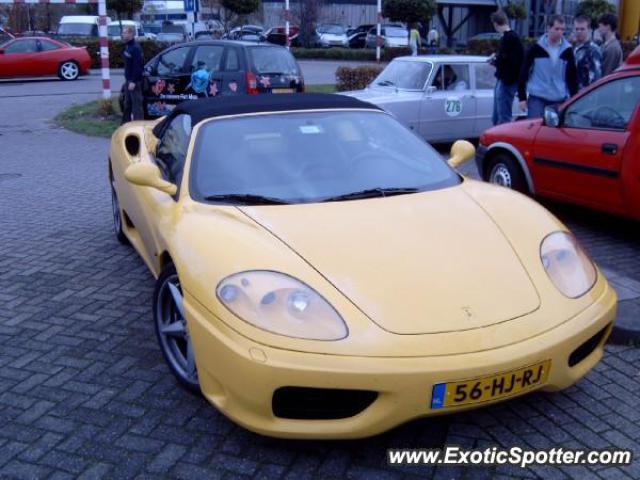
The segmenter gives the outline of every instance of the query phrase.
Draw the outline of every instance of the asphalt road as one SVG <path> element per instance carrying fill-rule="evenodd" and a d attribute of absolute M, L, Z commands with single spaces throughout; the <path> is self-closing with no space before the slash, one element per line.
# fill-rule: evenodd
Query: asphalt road
<path fill-rule="evenodd" d="M 0 479 L 43 478 L 174 478 L 375 479 L 528 478 L 535 479 L 640 478 L 640 349 L 615 345 L 607 346 L 604 360 L 575 386 L 556 394 L 539 393 L 469 413 L 413 422 L 376 438 L 347 442 L 296 442 L 264 438 L 234 425 L 201 398 L 186 393 L 176 385 L 162 359 L 152 330 L 150 304 L 154 281 L 137 255 L 129 248 L 118 244 L 112 233 L 111 210 L 106 163 L 109 140 L 81 136 L 55 127 L 50 120 L 68 105 L 96 99 L 91 78 L 68 84 L 56 81 L 14 82 L 0 86 Z M 625 448 L 635 452 L 632 466 L 535 467 L 525 470 L 511 466 L 465 467 L 389 466 L 386 461 L 386 448 L 433 448 L 445 444 L 473 448 Z M 630 302 L 640 283 L 640 230 L 636 224 L 580 209 L 551 204 L 547 205 L 574 230 L 591 255 L 613 276 L 622 279 L 616 287 Z M 464 170 L 470 177 L 475 175 L 472 162 Z"/>

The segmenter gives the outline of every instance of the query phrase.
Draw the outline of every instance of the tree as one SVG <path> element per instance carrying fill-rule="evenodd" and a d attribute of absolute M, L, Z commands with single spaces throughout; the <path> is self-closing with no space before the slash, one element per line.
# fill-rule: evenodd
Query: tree
<path fill-rule="evenodd" d="M 591 18 L 592 28 L 596 28 L 598 20 L 603 14 L 610 13 L 616 13 L 616 6 L 605 0 L 583 0 L 578 5 L 576 9 L 576 16 L 583 15 Z"/>
<path fill-rule="evenodd" d="M 302 40 L 302 45 L 307 48 L 312 47 L 312 41 L 314 38 L 315 28 L 318 21 L 320 12 L 322 7 L 323 0 L 298 0 L 297 5 L 296 18 L 299 22 L 300 28 L 300 36 Z"/>
<path fill-rule="evenodd" d="M 228 23 L 233 23 L 237 18 L 249 15 L 257 11 L 260 7 L 260 0 L 222 0 L 222 5 L 225 10 L 225 25 L 228 29 Z"/>
<path fill-rule="evenodd" d="M 134 13 L 140 11 L 143 5 L 143 0 L 107 0 L 107 10 L 114 11 L 118 20 L 127 19 L 131 19 Z"/>
<path fill-rule="evenodd" d="M 383 3 L 383 15 L 393 21 L 407 22 L 408 26 L 412 23 L 417 22 L 428 24 L 436 12 L 436 0 L 385 0 Z"/>
<path fill-rule="evenodd" d="M 507 17 L 513 20 L 523 20 L 527 18 L 527 10 L 522 2 L 517 2 L 510 0 L 504 9 L 505 13 Z"/>

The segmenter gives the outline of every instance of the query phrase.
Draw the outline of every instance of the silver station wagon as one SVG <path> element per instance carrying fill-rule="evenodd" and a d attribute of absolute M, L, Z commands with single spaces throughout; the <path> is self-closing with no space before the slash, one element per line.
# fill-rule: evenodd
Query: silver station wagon
<path fill-rule="evenodd" d="M 432 56 L 400 57 L 393 60 L 366 89 L 343 93 L 379 106 L 393 115 L 402 123 L 430 142 L 443 142 L 452 141 L 462 138 L 475 138 L 492 125 L 493 102 L 495 82 L 495 68 L 487 62 L 487 57 L 477 56 L 436 55 Z M 517 104 L 517 99 L 514 99 L 514 117 L 521 114 Z"/>

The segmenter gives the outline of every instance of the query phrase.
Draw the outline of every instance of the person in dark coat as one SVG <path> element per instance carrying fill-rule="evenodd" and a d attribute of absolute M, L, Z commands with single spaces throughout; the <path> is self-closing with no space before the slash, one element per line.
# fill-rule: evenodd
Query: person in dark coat
<path fill-rule="evenodd" d="M 599 47 L 592 41 L 591 18 L 584 16 L 579 16 L 574 19 L 574 31 L 576 42 L 574 53 L 576 60 L 578 83 L 579 89 L 583 89 L 589 85 L 602 77 L 602 55 Z"/>
<path fill-rule="evenodd" d="M 518 34 L 510 28 L 508 18 L 504 12 L 500 10 L 491 14 L 491 20 L 496 31 L 502 34 L 497 54 L 491 59 L 497 69 L 495 75 L 497 79 L 494 94 L 493 125 L 512 122 L 513 101 L 518 89 L 518 81 L 524 55 L 524 48 Z"/>
<path fill-rule="evenodd" d="M 126 44 L 123 52 L 125 84 L 122 90 L 124 97 L 122 122 L 123 124 L 132 120 L 142 120 L 144 117 L 142 87 L 144 58 L 142 49 L 135 39 L 135 28 L 130 26 L 123 27 L 122 37 Z"/>

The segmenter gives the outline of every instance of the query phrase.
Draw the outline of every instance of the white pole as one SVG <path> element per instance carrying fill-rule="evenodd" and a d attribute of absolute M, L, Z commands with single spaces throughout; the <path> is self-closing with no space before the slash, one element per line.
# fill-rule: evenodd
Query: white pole
<path fill-rule="evenodd" d="M 290 33 L 290 5 L 289 0 L 285 0 L 285 30 L 286 44 L 286 48 L 289 49 L 290 45 L 289 35 Z"/>
<path fill-rule="evenodd" d="M 108 41 L 107 30 L 106 0 L 99 0 L 98 4 L 99 22 L 99 32 L 101 67 L 103 90 L 103 97 L 106 101 L 111 99 L 110 73 Z"/>
<path fill-rule="evenodd" d="M 376 61 L 380 63 L 381 55 L 381 21 L 382 19 L 381 0 L 377 0 L 377 15 L 376 38 Z"/>

